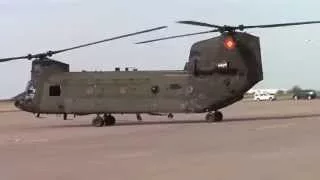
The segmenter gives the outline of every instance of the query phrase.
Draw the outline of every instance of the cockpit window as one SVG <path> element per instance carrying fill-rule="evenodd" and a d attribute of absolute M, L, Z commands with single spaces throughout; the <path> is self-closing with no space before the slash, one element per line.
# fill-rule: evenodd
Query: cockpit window
<path fill-rule="evenodd" d="M 29 82 L 28 80 L 26 87 L 25 91 L 31 90 L 29 89 L 32 88 L 33 86 L 33 84 L 31 80 Z"/>
<path fill-rule="evenodd" d="M 61 94 L 61 89 L 59 85 L 53 85 L 49 87 L 49 96 L 60 96 Z"/>
<path fill-rule="evenodd" d="M 25 91 L 25 99 L 30 100 L 32 100 L 34 97 L 36 93 L 36 89 L 35 89 L 32 81 L 29 81 L 27 84 Z"/>

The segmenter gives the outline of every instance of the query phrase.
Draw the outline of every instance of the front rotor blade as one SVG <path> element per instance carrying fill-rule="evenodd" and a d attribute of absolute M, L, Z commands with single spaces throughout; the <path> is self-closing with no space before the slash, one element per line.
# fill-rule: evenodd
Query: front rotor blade
<path fill-rule="evenodd" d="M 97 44 L 105 42 L 114 40 L 122 38 L 136 35 L 149 32 L 162 29 L 167 28 L 167 26 L 163 26 L 159 27 L 151 29 L 146 30 L 133 33 L 128 34 L 115 37 L 106 39 L 99 41 L 90 43 L 77 46 L 73 47 L 60 50 L 56 51 L 53 51 L 52 54 L 55 54 L 64 52 L 80 48 L 85 47 L 86 47 Z"/>
<path fill-rule="evenodd" d="M 5 62 L 13 60 L 26 59 L 28 59 L 28 56 L 22 56 L 20 57 L 16 57 L 8 58 L 4 58 L 0 59 L 0 62 Z"/>
<path fill-rule="evenodd" d="M 243 26 L 244 29 L 253 28 L 269 28 L 276 27 L 291 26 L 298 25 L 311 24 L 320 23 L 320 21 L 304 21 L 306 22 L 301 22 L 289 23 L 275 24 L 261 25 L 247 26 Z"/>
<path fill-rule="evenodd" d="M 207 27 L 220 28 L 222 27 L 217 25 L 205 23 L 196 21 L 178 21 L 177 23 L 185 24 L 192 25 L 202 26 Z"/>
<path fill-rule="evenodd" d="M 160 26 L 160 27 L 149 29 L 142 31 L 137 32 L 128 34 L 115 37 L 95 42 L 90 43 L 77 46 L 60 50 L 56 51 L 49 51 L 45 53 L 41 53 L 33 55 L 29 54 L 28 56 L 15 57 L 7 58 L 0 59 L 0 62 L 4 62 L 13 60 L 24 59 L 41 58 L 43 58 L 47 56 L 51 56 L 55 54 L 64 52 L 76 49 L 93 45 L 105 42 L 122 38 L 136 35 L 153 31 L 163 29 L 168 27 L 166 26 Z"/>
<path fill-rule="evenodd" d="M 214 32 L 218 32 L 218 30 L 210 30 L 212 31 L 207 31 L 195 33 L 186 34 L 182 35 L 172 36 L 162 38 L 156 39 L 145 41 L 139 42 L 135 44 L 140 44 L 153 42 L 158 41 L 171 39 L 183 37 L 196 35 L 210 33 Z"/>

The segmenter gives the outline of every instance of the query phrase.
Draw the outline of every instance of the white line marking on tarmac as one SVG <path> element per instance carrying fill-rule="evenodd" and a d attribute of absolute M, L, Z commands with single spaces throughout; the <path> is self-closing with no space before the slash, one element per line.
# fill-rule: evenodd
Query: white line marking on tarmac
<path fill-rule="evenodd" d="M 254 129 L 257 130 L 259 131 L 260 130 L 274 129 L 283 128 L 289 128 L 293 126 L 296 126 L 296 123 L 288 123 L 284 124 L 277 124 L 265 126 L 259 127 Z"/>

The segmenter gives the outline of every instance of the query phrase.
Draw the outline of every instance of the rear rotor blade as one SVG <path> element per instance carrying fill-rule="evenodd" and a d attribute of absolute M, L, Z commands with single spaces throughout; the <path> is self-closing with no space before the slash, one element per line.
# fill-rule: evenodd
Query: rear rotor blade
<path fill-rule="evenodd" d="M 221 28 L 222 27 L 217 25 L 205 23 L 197 21 L 178 21 L 177 23 L 185 24 L 192 25 L 200 26 L 209 27 L 217 28 Z"/>
<path fill-rule="evenodd" d="M 273 24 L 261 25 L 245 26 L 243 26 L 244 29 L 253 28 L 269 28 L 276 27 L 291 26 L 298 25 L 311 24 L 320 23 L 320 21 L 306 21 L 304 22 L 287 23 Z"/>
<path fill-rule="evenodd" d="M 90 43 L 77 46 L 73 47 L 60 50 L 56 51 L 53 51 L 52 54 L 56 54 L 72 50 L 77 49 L 84 47 L 86 47 L 97 44 L 105 42 L 114 40 L 127 37 L 136 35 L 149 32 L 162 29 L 167 28 L 167 26 L 163 26 L 159 27 L 151 29 L 146 30 L 133 33 L 128 34 L 115 37 L 106 39 L 99 41 Z"/>
<path fill-rule="evenodd" d="M 195 21 L 178 21 L 178 23 L 185 24 L 201 26 L 207 27 L 211 27 L 216 28 L 220 30 L 220 32 L 231 31 L 238 30 L 236 29 L 243 31 L 244 29 L 255 28 L 267 28 L 280 27 L 289 26 L 300 25 L 311 24 L 320 23 L 320 21 L 306 21 L 302 22 L 284 23 L 274 24 L 258 25 L 254 25 L 250 26 L 240 25 L 236 27 L 226 25 L 222 26 L 211 24 Z"/>
<path fill-rule="evenodd" d="M 210 31 L 206 31 L 195 33 L 185 34 L 183 35 L 171 36 L 157 39 L 149 40 L 136 43 L 137 44 L 149 43 L 152 42 L 164 40 L 173 39 L 177 38 L 190 36 L 209 33 L 216 32 L 218 32 L 218 30 L 212 30 Z"/>

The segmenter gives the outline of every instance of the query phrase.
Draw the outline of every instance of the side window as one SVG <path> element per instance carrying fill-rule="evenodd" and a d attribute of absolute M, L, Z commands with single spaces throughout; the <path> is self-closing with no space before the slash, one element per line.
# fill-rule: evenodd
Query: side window
<path fill-rule="evenodd" d="M 61 89 L 59 85 L 51 85 L 49 88 L 49 96 L 60 96 L 61 94 Z"/>

